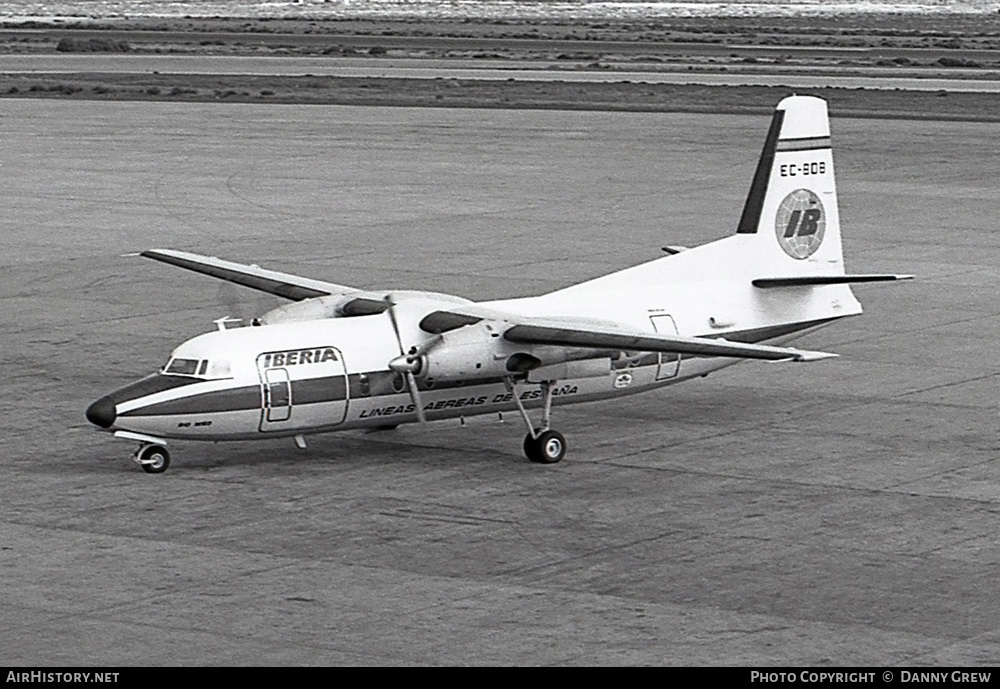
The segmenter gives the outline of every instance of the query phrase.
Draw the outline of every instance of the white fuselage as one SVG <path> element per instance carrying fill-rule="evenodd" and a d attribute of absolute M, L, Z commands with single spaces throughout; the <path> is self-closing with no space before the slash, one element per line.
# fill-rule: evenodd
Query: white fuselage
<path fill-rule="evenodd" d="M 114 404 L 106 429 L 165 439 L 235 440 L 398 425 L 419 420 L 404 378 L 386 365 L 401 352 L 387 313 L 377 315 L 312 320 L 214 331 L 194 338 L 175 349 L 171 361 L 185 362 L 194 373 L 170 373 L 171 363 L 162 372 L 109 394 Z M 698 302 L 684 296 L 688 290 L 640 289 L 630 285 L 609 290 L 598 278 L 589 294 L 587 283 L 539 297 L 492 302 L 481 306 L 524 315 L 561 313 L 568 317 L 608 317 L 646 331 L 672 334 L 722 336 L 749 341 L 782 341 L 848 313 L 835 307 L 770 310 L 769 296 L 751 288 L 734 292 L 729 285 L 698 284 Z M 477 345 L 473 353 L 483 358 L 482 364 L 470 364 L 460 377 L 418 378 L 419 398 L 428 421 L 516 410 L 515 394 L 527 409 L 542 404 L 541 380 L 532 373 L 516 375 L 497 367 L 513 353 L 544 350 L 470 332 L 478 324 L 444 334 L 444 345 L 460 342 L 468 332 L 474 340 L 491 342 L 488 351 Z M 632 394 L 700 376 L 736 363 L 739 359 L 631 352 L 605 353 L 581 350 L 568 357 L 577 360 L 555 374 L 549 367 L 544 375 L 553 381 L 553 404 L 560 405 Z M 406 348 L 429 336 L 416 326 L 421 318 L 441 305 L 417 299 L 398 304 L 400 326 Z M 845 286 L 832 286 L 813 290 L 835 305 L 851 293 Z M 685 262 L 682 255 L 668 258 L 678 268 Z"/>

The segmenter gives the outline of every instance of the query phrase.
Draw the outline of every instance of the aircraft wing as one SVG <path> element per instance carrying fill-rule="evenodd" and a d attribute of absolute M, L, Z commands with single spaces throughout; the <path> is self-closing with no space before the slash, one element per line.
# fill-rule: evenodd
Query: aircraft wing
<path fill-rule="evenodd" d="M 778 361 L 813 361 L 836 357 L 836 354 L 791 348 L 733 342 L 718 338 L 690 337 L 587 325 L 580 327 L 570 327 L 562 323 L 550 325 L 533 322 L 517 324 L 508 329 L 503 336 L 510 341 L 525 344 L 564 346 L 616 350 L 673 353 L 702 356 L 739 358 Z"/>
<path fill-rule="evenodd" d="M 424 331 L 437 334 L 451 331 L 486 320 L 500 321 L 511 325 L 502 333 L 505 339 L 515 343 L 624 351 L 656 352 L 778 361 L 813 361 L 837 357 L 836 354 L 782 347 L 734 342 L 719 338 L 692 337 L 643 331 L 612 322 L 574 318 L 549 318 L 525 317 L 474 305 L 459 308 L 432 312 L 421 321 L 420 326 Z"/>
<path fill-rule="evenodd" d="M 155 249 L 141 252 L 140 256 L 156 260 L 295 301 L 321 296 L 346 294 L 358 291 L 354 288 L 260 268 L 255 265 L 247 265 L 187 252 L 167 249 Z"/>

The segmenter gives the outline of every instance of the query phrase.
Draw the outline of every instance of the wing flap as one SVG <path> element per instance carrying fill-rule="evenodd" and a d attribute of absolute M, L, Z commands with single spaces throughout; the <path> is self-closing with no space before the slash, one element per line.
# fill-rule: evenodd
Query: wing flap
<path fill-rule="evenodd" d="M 187 252 L 165 249 L 155 249 L 141 252 L 140 256 L 148 258 L 295 301 L 321 296 L 353 293 L 358 290 L 349 287 L 264 269 L 251 265 L 247 265 Z"/>

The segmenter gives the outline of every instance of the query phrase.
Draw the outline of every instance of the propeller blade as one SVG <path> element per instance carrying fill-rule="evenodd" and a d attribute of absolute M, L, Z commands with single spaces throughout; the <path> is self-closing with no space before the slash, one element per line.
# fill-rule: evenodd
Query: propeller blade
<path fill-rule="evenodd" d="M 406 376 L 411 398 L 414 404 L 417 415 L 419 420 L 422 425 L 426 425 L 427 421 L 418 390 L 416 380 L 414 375 L 411 371 L 407 371 Z"/>
<path fill-rule="evenodd" d="M 395 312 L 395 304 L 392 299 L 390 294 L 386 294 L 385 299 L 388 307 L 387 310 L 397 341 L 401 356 L 405 353 L 404 347 L 402 341 L 399 326 Z"/>
<path fill-rule="evenodd" d="M 387 310 L 390 318 L 400 351 L 400 358 L 404 358 L 409 365 L 431 345 L 424 343 L 413 347 L 410 353 L 406 355 L 395 310 L 395 305 L 390 294 L 386 294 L 385 299 L 388 306 Z M 403 372 L 405 376 L 410 396 L 415 408 L 416 413 L 421 424 L 425 425 L 427 421 L 423 408 L 414 373 L 410 368 L 406 368 Z M 393 364 L 399 359 L 394 359 L 389 365 L 391 369 L 398 370 Z"/>

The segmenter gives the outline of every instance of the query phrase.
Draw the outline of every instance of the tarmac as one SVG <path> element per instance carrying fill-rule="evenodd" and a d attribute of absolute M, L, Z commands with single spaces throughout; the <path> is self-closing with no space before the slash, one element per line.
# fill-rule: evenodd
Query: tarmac
<path fill-rule="evenodd" d="M 496 665 L 983 666 L 1000 664 L 1000 540 L 1000 388 L 996 170 L 1000 149 L 997 124 L 842 119 L 831 109 L 846 258 L 850 271 L 915 273 L 916 282 L 855 288 L 867 314 L 816 332 L 796 344 L 842 355 L 813 365 L 743 363 L 706 379 L 620 400 L 557 408 L 552 423 L 568 437 L 568 458 L 554 466 L 531 465 L 520 454 L 524 427 L 516 417 L 311 437 L 304 452 L 287 440 L 171 446 L 174 464 L 163 475 L 147 475 L 129 459 L 134 445 L 96 431 L 82 416 L 89 401 L 162 365 L 173 347 L 227 315 L 252 316 L 280 301 L 123 253 L 150 248 L 185 249 L 359 287 L 426 289 L 485 299 L 538 293 L 657 257 L 663 245 L 693 245 L 733 233 L 769 121 L 756 116 L 67 101 L 2 100 L 0 312 L 4 329 L 2 367 L 9 408 L 0 425 L 0 665 L 116 667 L 162 665 Z"/>

